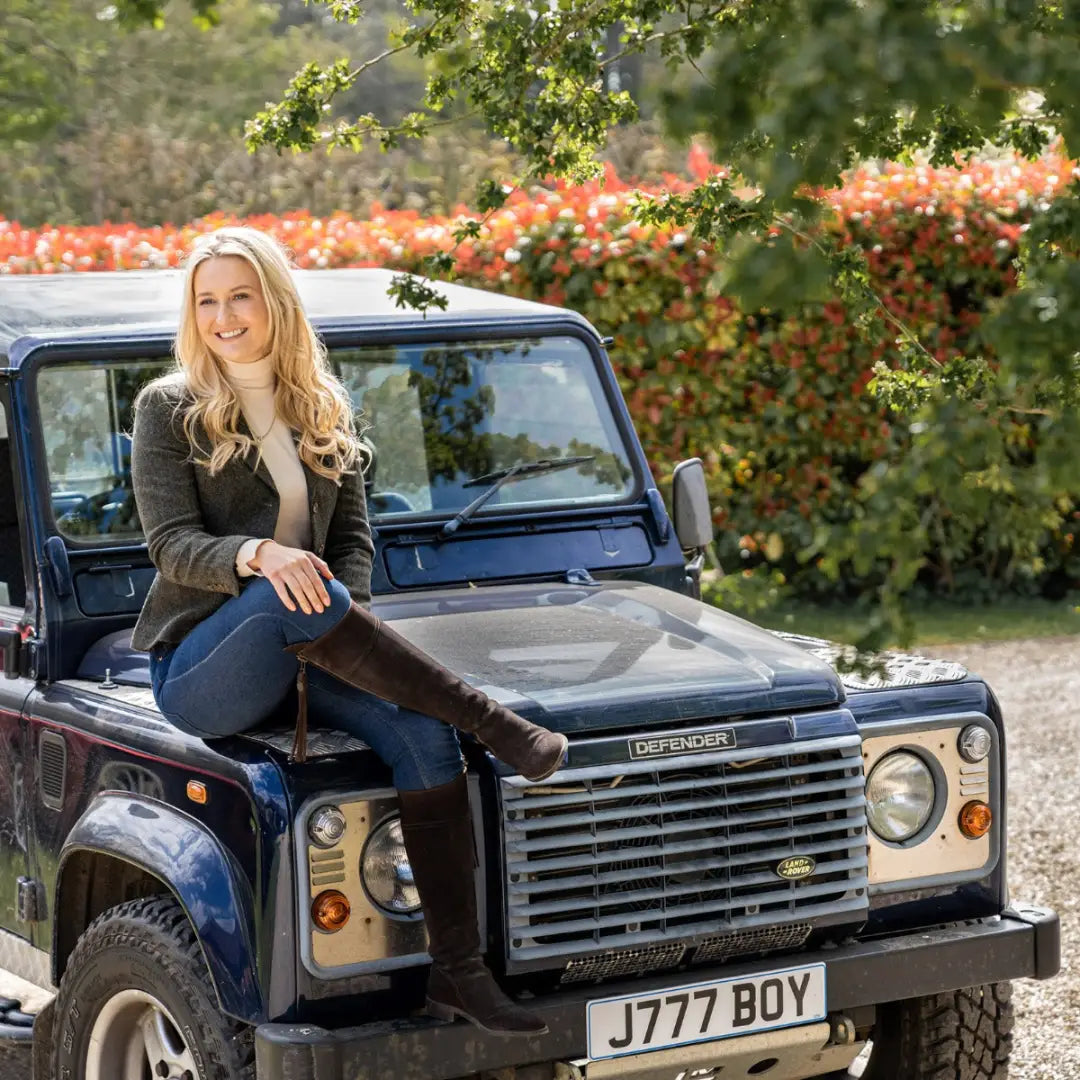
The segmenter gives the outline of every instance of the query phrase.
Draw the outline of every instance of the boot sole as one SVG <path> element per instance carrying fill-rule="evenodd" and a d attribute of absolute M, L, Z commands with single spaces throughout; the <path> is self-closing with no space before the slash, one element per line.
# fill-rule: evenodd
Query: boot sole
<path fill-rule="evenodd" d="M 568 738 L 564 735 L 559 736 L 562 744 L 560 752 L 556 760 L 550 767 L 540 774 L 524 777 L 531 782 L 539 782 L 549 777 L 561 769 L 566 762 L 568 750 Z"/>
<path fill-rule="evenodd" d="M 491 1028 L 482 1023 L 479 1019 L 459 1008 L 427 999 L 425 1008 L 427 1013 L 434 1018 L 446 1021 L 453 1021 L 458 1018 L 464 1019 L 480 1030 L 487 1034 L 500 1037 L 534 1037 L 548 1034 L 550 1030 L 546 1023 L 542 1029 L 518 1030 L 511 1030 Z"/>

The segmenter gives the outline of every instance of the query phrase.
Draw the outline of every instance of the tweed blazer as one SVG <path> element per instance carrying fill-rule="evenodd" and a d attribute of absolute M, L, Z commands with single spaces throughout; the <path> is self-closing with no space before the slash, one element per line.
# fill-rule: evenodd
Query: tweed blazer
<path fill-rule="evenodd" d="M 139 398 L 135 412 L 132 452 L 132 477 L 137 507 L 152 561 L 158 572 L 149 590 L 132 637 L 133 647 L 143 650 L 178 644 L 187 633 L 251 580 L 237 575 L 235 561 L 241 544 L 250 539 L 273 537 L 280 504 L 271 474 L 253 449 L 245 459 L 235 455 L 216 477 L 195 462 L 182 426 L 183 406 L 191 399 L 182 381 L 178 378 L 155 384 Z M 342 477 L 340 485 L 304 466 L 311 517 L 312 551 L 323 558 L 357 603 L 369 604 L 373 545 L 367 516 L 363 477 L 360 468 Z M 197 428 L 195 433 L 202 446 L 209 446 L 209 438 Z"/>

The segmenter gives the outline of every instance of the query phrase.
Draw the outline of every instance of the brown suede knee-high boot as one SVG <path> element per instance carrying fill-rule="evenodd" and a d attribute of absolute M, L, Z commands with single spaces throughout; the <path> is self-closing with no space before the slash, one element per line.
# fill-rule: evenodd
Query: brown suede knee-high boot
<path fill-rule="evenodd" d="M 432 963 L 427 992 L 427 1012 L 443 1020 L 461 1016 L 487 1032 L 499 1035 L 542 1035 L 549 1029 L 542 1019 L 515 1004 L 499 987 L 481 957 L 473 870 L 475 858 L 465 774 L 435 789 L 399 792 L 403 837 L 425 917 Z"/>
<path fill-rule="evenodd" d="M 531 781 L 543 780 L 558 770 L 565 757 L 567 738 L 531 723 L 463 681 L 365 609 L 354 603 L 344 617 L 324 634 L 310 642 L 286 647 L 290 652 L 348 684 L 399 705 L 440 720 L 475 736 L 500 759 Z"/>

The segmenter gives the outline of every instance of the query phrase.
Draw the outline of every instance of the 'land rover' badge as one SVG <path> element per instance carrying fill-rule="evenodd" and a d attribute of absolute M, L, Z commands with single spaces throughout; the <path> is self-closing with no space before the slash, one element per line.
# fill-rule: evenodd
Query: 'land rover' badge
<path fill-rule="evenodd" d="M 816 861 L 810 856 L 792 856 L 783 860 L 775 866 L 775 871 L 779 877 L 789 880 L 794 880 L 806 877 L 813 873 L 816 867 Z"/>

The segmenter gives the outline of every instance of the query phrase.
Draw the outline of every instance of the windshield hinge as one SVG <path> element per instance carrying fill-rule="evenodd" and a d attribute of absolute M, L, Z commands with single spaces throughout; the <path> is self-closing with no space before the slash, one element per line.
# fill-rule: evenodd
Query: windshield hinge
<path fill-rule="evenodd" d="M 573 568 L 567 570 L 565 574 L 565 579 L 568 584 L 577 585 L 599 585 L 586 568 Z"/>
<path fill-rule="evenodd" d="M 72 593 L 72 584 L 70 566 L 66 545 L 61 537 L 53 535 L 45 539 L 44 548 L 45 563 L 48 567 L 54 590 L 58 598 L 64 598 Z"/>
<path fill-rule="evenodd" d="M 647 500 L 651 511 L 659 543 L 666 543 L 670 533 L 670 522 L 661 493 L 655 488 L 649 488 L 646 493 Z"/>

